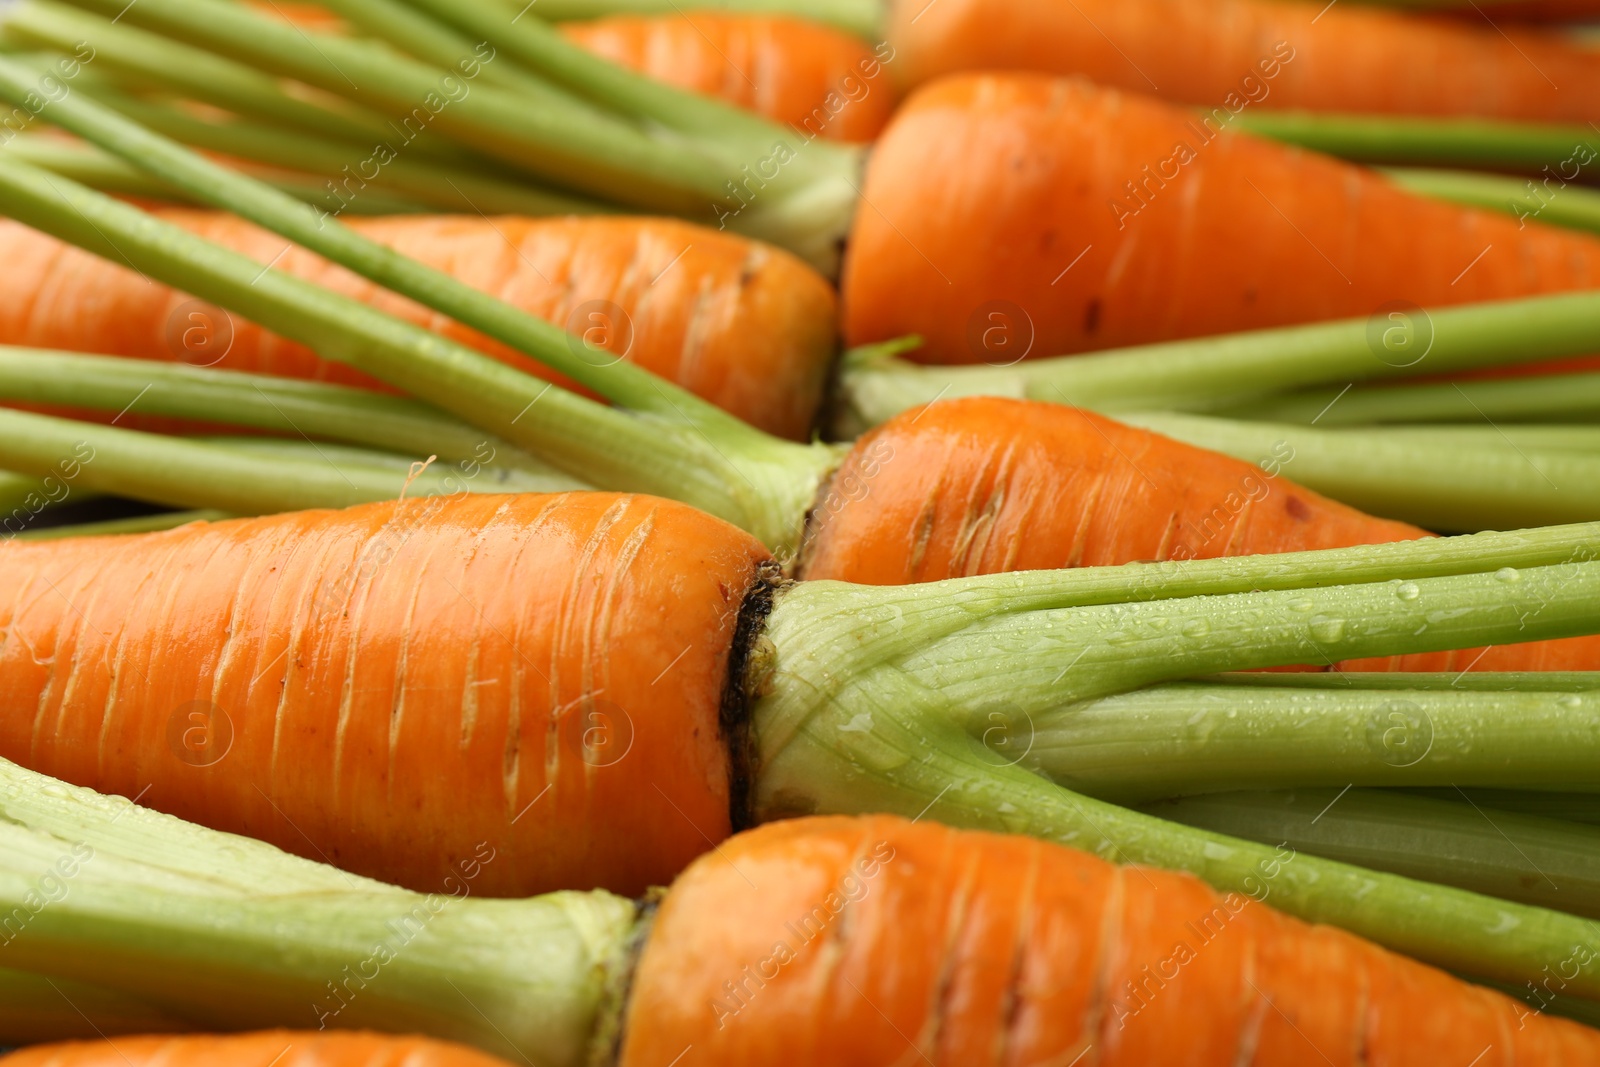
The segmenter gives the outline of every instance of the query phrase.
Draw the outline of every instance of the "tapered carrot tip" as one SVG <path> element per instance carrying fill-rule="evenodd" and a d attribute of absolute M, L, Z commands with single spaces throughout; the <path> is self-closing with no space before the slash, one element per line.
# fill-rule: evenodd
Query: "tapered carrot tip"
<path fill-rule="evenodd" d="M 801 440 L 811 428 L 836 346 L 836 301 L 832 286 L 795 256 L 758 242 L 674 220 L 613 217 L 484 219 L 474 215 L 341 219 L 359 232 L 667 378 L 762 429 Z M 0 343 L 122 355 L 382 388 L 365 373 L 318 358 L 311 350 L 108 261 L 8 220 L 0 222 L 0 256 L 11 297 L 0 306 Z M 525 356 L 229 214 L 168 209 L 156 212 L 164 219 L 266 264 L 450 337 L 533 374 L 570 384 Z M 359 179 L 341 197 L 360 198 Z"/>
<path fill-rule="evenodd" d="M 632 894 L 671 879 L 690 859 L 731 832 L 732 767 L 720 717 L 742 605 L 768 555 L 745 533 L 679 503 L 613 494 L 491 496 L 465 494 L 191 526 L 160 534 L 6 546 L 0 557 L 1 693 L 0 754 L 24 766 L 218 829 L 263 839 L 299 854 L 422 891 L 522 896 L 553 889 L 601 887 Z"/>
<path fill-rule="evenodd" d="M 0 1057 L 5 1067 L 505 1067 L 505 1061 L 465 1047 L 426 1039 L 363 1033 L 322 1033 L 280 1030 L 229 1036 L 134 1037 L 38 1046 Z"/>
<path fill-rule="evenodd" d="M 877 816 L 804 819 L 768 825 L 729 841 L 687 870 L 664 902 L 642 955 L 626 1019 L 621 1067 L 665 1067 L 689 1049 L 695 1064 L 963 1065 L 981 1063 L 1258 1065 L 1469 1064 L 1600 1063 L 1600 1034 L 1562 1020 L 1534 1016 L 1516 1003 L 1330 928 L 1305 925 L 1247 897 L 1219 895 L 1188 875 L 1112 865 L 1075 850 L 1016 836 L 983 834 Z"/>
<path fill-rule="evenodd" d="M 1600 239 L 1413 195 L 1373 171 L 1233 131 L 1228 113 L 1215 117 L 1074 80 L 1025 74 L 953 76 L 920 89 L 899 111 L 871 155 L 842 274 L 845 340 L 851 346 L 916 334 L 927 342 L 911 357 L 925 362 L 1011 364 L 1023 359 L 1334 318 L 1368 316 L 1395 302 L 1427 308 L 1593 287 L 1600 283 Z"/>
<path fill-rule="evenodd" d="M 679 87 L 718 97 L 815 136 L 850 142 L 868 141 L 876 137 L 891 116 L 897 96 L 884 60 L 893 58 L 893 50 L 883 45 L 876 52 L 854 36 L 801 18 L 708 11 L 662 16 L 617 16 L 586 22 L 563 22 L 561 29 L 568 39 L 595 54 Z"/>
<path fill-rule="evenodd" d="M 1270 553 L 1414 539 L 1426 532 L 1406 524 L 1372 517 L 1292 483 L 1281 472 L 1293 454 L 1263 455 L 1260 464 L 1247 463 L 1074 408 L 1045 403 L 981 397 L 946 401 L 903 413 L 862 437 L 819 498 L 802 561 L 802 576 L 874 584 L 902 584 L 984 573 Z"/>
<path fill-rule="evenodd" d="M 1278 448 L 1251 464 L 1063 405 L 974 396 L 904 412 L 862 437 L 816 498 L 800 560 L 799 577 L 877 585 L 897 585 L 1000 572 L 1263 554 L 1392 542 L 1429 536 L 1416 526 L 1374 517 L 1292 483 L 1283 473 L 1293 469 L 1293 450 Z M 1353 661 L 1339 668 L 1366 671 L 1600 670 L 1600 637 L 1588 637 Z"/>

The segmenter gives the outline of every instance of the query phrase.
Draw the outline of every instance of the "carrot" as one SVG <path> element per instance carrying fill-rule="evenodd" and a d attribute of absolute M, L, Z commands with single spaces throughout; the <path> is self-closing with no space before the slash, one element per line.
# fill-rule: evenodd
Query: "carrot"
<path fill-rule="evenodd" d="M 1261 859 L 1248 889 L 1219 892 L 1188 875 L 1116 863 L 1059 845 L 887 817 L 794 819 L 741 834 L 701 858 L 645 907 L 597 891 L 502 902 L 472 899 L 470 875 L 451 896 L 421 897 L 375 883 L 339 885 L 334 871 L 134 808 L 129 822 L 168 849 L 164 856 L 108 835 L 114 809 L 98 797 L 7 768 L 7 777 L 68 794 L 70 811 L 18 803 L 42 850 L 7 852 L 4 868 L 17 880 L 35 874 L 76 831 L 84 846 L 117 859 L 114 871 L 85 862 L 65 899 L 43 911 L 11 948 L 31 962 L 71 940 L 77 967 L 99 966 L 113 988 L 144 979 L 207 1024 L 294 1025 L 314 1011 L 323 1026 L 444 1034 L 490 1052 L 565 1067 L 614 1058 L 623 1067 L 659 1067 L 688 1050 L 703 1064 L 877 1064 L 915 1056 L 937 1066 L 989 1061 L 1002 1054 L 1027 1063 L 1067 1063 L 1092 1049 L 1101 1064 L 1241 1062 L 1286 1067 L 1320 1056 L 1335 1064 L 1458 1062 L 1513 1065 L 1600 1063 L 1600 1035 L 1325 925 L 1302 922 L 1279 911 L 1315 857 L 1238 842 Z M 126 1043 L 129 1063 L 306 1063 L 344 1063 L 347 1049 L 371 1056 L 359 1062 L 494 1062 L 413 1039 L 275 1031 L 242 1037 L 149 1039 L 33 1050 L 5 1063 L 111 1064 Z M 1525 923 L 1497 936 L 1535 962 L 1537 950 L 1557 953 L 1564 987 L 1591 989 L 1594 958 L 1554 939 L 1583 925 L 1557 913 L 1513 906 L 1497 918 Z M 1441 888 L 1415 924 L 1435 935 L 1495 916 L 1475 895 Z M 1389 912 L 1392 876 L 1376 876 L 1368 909 Z M 229 847 L 242 870 L 222 870 L 201 848 Z M 161 872 L 160 889 L 137 880 Z"/>
<path fill-rule="evenodd" d="M 1343 3 L 1327 10 L 1313 0 L 1077 0 L 1071 5 L 1009 3 L 1005 0 L 957 0 L 924 10 L 915 0 L 893 0 L 885 32 L 899 55 L 891 68 L 903 84 L 922 84 L 945 74 L 977 70 L 1026 70 L 1084 76 L 1104 84 L 1209 108 L 1248 98 L 1265 107 L 1384 114 L 1461 115 L 1586 123 L 1595 117 L 1600 71 L 1589 52 L 1557 35 L 1526 29 L 1499 29 L 1477 17 L 1468 22 L 1437 20 Z"/>
<path fill-rule="evenodd" d="M 398 1067 L 504 1067 L 505 1061 L 470 1049 L 423 1038 L 392 1037 L 373 1033 L 324 1033 L 281 1030 L 230 1036 L 131 1037 L 22 1049 L 0 1058 L 7 1067 L 109 1067 L 113 1063 L 134 1067 Z"/>
<path fill-rule="evenodd" d="M 1217 134 L 1216 124 L 1158 103 L 1077 82 L 1030 75 L 971 75 L 946 80 L 910 98 L 875 149 L 862 192 L 876 210 L 861 210 L 852 231 L 842 281 L 845 342 L 855 345 L 916 333 L 926 342 L 913 358 L 936 363 L 1014 362 L 1022 354 L 1040 356 L 1379 312 L 1387 305 L 1438 306 L 1600 286 L 1600 240 L 1411 195 L 1373 172 L 1242 135 Z"/>
<path fill-rule="evenodd" d="M 594 494 L 562 497 L 436 497 L 330 515 L 313 512 L 243 523 L 195 524 L 164 535 L 54 542 L 3 552 L 8 590 L 5 672 L 44 701 L 40 716 L 6 716 L 3 753 L 70 778 L 133 795 L 152 780 L 151 802 L 183 816 L 322 855 L 341 866 L 413 886 L 431 886 L 451 867 L 465 839 L 494 839 L 506 860 L 487 873 L 480 890 L 504 895 L 595 883 L 637 894 L 729 832 L 731 765 L 718 715 L 742 602 L 766 556 L 751 539 L 683 505 Z M 650 785 L 607 763 L 632 745 L 652 753 Z M 130 628 L 124 614 L 135 601 L 164 607 Z M 217 748 L 178 749 L 192 724 Z M 114 638 L 123 647 L 116 672 L 97 650 Z M 180 632 L 213 646 L 203 653 L 171 638 Z M 353 684 L 335 721 L 328 701 Z M 618 723 L 620 705 L 634 706 L 636 718 Z M 234 631 L 227 648 L 204 637 Z M 621 823 L 635 828 L 626 836 L 602 832 Z"/>
<path fill-rule="evenodd" d="M 882 818 L 795 820 L 744 834 L 689 868 L 663 903 L 640 961 L 623 1031 L 622 1067 L 658 1065 L 686 1046 L 705 1064 L 827 1063 L 868 1064 L 915 1058 L 939 1065 L 980 1062 L 1065 1063 L 1088 1054 L 1105 1064 L 1248 1062 L 1263 1065 L 1471 1062 L 1503 1064 L 1600 1063 L 1600 1033 L 1563 1021 L 1536 1018 L 1521 1005 L 1338 931 L 1290 919 L 1242 894 L 1221 895 L 1186 875 L 1116 866 L 1086 854 L 1013 837 L 981 835 Z"/>
<path fill-rule="evenodd" d="M 805 437 L 816 414 L 833 349 L 834 298 L 826 283 L 782 251 L 671 220 L 606 217 L 489 220 L 442 216 L 351 220 L 350 227 L 657 372 L 781 437 Z M 55 347 L 373 386 L 373 378 L 321 360 L 308 349 L 144 279 L 120 264 L 106 262 L 12 222 L 0 223 L 0 259 L 9 264 L 15 296 L 0 313 L 0 343 Z M 157 216 L 290 273 L 428 327 L 529 372 L 553 375 L 505 346 L 407 301 L 235 217 L 208 212 L 164 209 Z"/>
<path fill-rule="evenodd" d="M 586 22 L 564 22 L 560 30 L 570 41 L 599 56 L 676 86 L 717 97 L 826 138 L 851 142 L 872 141 L 893 112 L 896 94 L 880 60 L 865 44 L 847 34 L 799 18 L 701 11 L 667 16 L 641 17 L 618 16 Z"/>

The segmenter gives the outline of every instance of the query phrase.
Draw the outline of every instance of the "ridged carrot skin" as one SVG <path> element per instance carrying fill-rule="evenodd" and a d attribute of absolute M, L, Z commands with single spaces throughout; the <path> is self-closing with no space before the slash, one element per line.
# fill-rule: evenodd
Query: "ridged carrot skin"
<path fill-rule="evenodd" d="M 560 30 L 574 43 L 595 54 L 668 83 L 722 99 L 817 136 L 848 142 L 868 142 L 877 136 L 893 112 L 897 93 L 884 65 L 870 47 L 849 34 L 798 18 L 719 12 L 695 12 L 661 16 L 615 16 L 592 21 L 563 23 Z"/>
<path fill-rule="evenodd" d="M 861 438 L 820 495 L 800 561 L 799 576 L 875 585 L 911 584 L 975 574 L 1287 552 L 1390 542 L 1430 536 L 1418 527 L 1370 516 L 1292 483 L 1292 450 L 1265 456 L 1254 465 L 1063 405 L 979 397 L 945 401 L 904 413 Z M 1351 669 L 1423 670 L 1600 670 L 1600 637 L 1582 637 L 1496 648 L 1398 657 L 1346 665 Z"/>
<path fill-rule="evenodd" d="M 845 338 L 851 346 L 917 333 L 927 344 L 911 357 L 934 364 L 1013 361 L 1022 354 L 1041 356 L 1373 313 L 1394 300 L 1430 307 L 1600 286 L 1600 239 L 1412 195 L 1371 171 L 1269 141 L 1204 126 L 1202 116 L 1151 99 L 1099 88 L 1083 81 L 1028 74 L 954 76 L 918 91 L 902 107 L 871 155 L 862 192 L 874 209 L 857 212 L 842 275 Z M 1195 43 L 1166 25 L 1162 34 L 1191 51 Z"/>
<path fill-rule="evenodd" d="M 1354 3 L 1326 6 L 1318 0 L 1075 0 L 1071 3 L 1017 3 L 1010 0 L 955 0 L 926 6 L 922 0 L 892 0 L 887 37 L 898 48 L 895 76 L 914 86 L 948 73 L 978 70 L 1024 70 L 1082 76 L 1107 85 L 1209 108 L 1249 94 L 1259 98 L 1253 106 L 1348 112 L 1479 116 L 1505 119 L 1584 123 L 1600 115 L 1600 70 L 1591 53 L 1553 33 L 1490 23 L 1468 8 L 1469 19 L 1428 18 Z M 1269 78 L 1262 77 L 1281 42 L 1294 57 Z"/>
<path fill-rule="evenodd" d="M 421 891 L 437 891 L 454 866 L 493 853 L 473 887 L 486 895 L 525 895 L 558 888 L 606 888 L 631 895 L 668 880 L 707 845 L 731 832 L 729 744 L 719 725 L 739 609 L 767 555 L 748 535 L 686 506 L 651 498 L 592 493 L 555 496 L 464 494 L 191 526 L 161 534 L 8 545 L 0 553 L 0 685 L 9 709 L 0 720 L 0 756 L 101 792 L 138 796 L 148 806 Z"/>
<path fill-rule="evenodd" d="M 503 1060 L 463 1046 L 420 1038 L 357 1032 L 319 1032 L 280 1030 L 229 1036 L 124 1037 L 108 1040 L 46 1045 L 23 1049 L 0 1057 L 5 1067 L 507 1067 Z"/>
<path fill-rule="evenodd" d="M 770 432 L 796 440 L 806 437 L 820 402 L 836 341 L 836 298 L 827 282 L 790 254 L 766 245 L 673 220 L 608 217 L 530 219 L 518 217 L 410 216 L 344 220 L 359 232 L 615 351 Z M 218 357 L 223 336 L 184 294 L 150 282 L 130 270 L 8 220 L 0 222 L 0 263 L 4 263 L 9 296 L 0 308 L 0 342 L 205 364 Z M 455 338 L 532 373 L 556 377 L 530 359 L 230 214 L 163 209 L 161 218 L 281 269 Z M 372 386 L 373 379 L 234 316 L 231 344 L 217 367 Z"/>
<path fill-rule="evenodd" d="M 1536 1016 L 1513 1001 L 1331 928 L 1306 924 L 1273 911 L 1268 881 L 1263 904 L 1235 894 L 1222 896 L 1187 874 L 1117 866 L 1056 844 L 877 816 L 786 820 L 737 836 L 684 872 L 661 906 L 639 964 L 625 1022 L 621 1067 L 662 1067 L 687 1046 L 699 1065 L 829 1064 L 845 1067 L 924 1062 L 935 1065 L 1092 1063 L 1109 1067 L 1154 1064 L 1278 1067 L 1475 1063 L 1480 1067 L 1600 1064 L 1600 1034 L 1564 1020 Z"/>

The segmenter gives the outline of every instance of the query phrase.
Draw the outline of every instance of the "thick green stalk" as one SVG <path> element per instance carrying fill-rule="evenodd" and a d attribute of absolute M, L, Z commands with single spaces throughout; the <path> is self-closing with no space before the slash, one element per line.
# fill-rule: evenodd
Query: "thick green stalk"
<path fill-rule="evenodd" d="M 530 451 L 571 475 L 599 488 L 650 493 L 682 500 L 743 527 L 779 552 L 793 548 L 821 478 L 838 462 L 839 449 L 823 445 L 801 446 L 743 430 L 738 448 L 674 414 L 672 419 L 604 407 L 523 373 L 467 347 L 244 257 L 110 198 L 7 159 L 0 152 L 0 212 L 251 319 L 334 360 L 355 366 Z"/>
<path fill-rule="evenodd" d="M 1454 382 L 1318 389 L 1259 399 L 1217 413 L 1230 417 L 1278 422 L 1310 423 L 1330 427 L 1399 422 L 1565 422 L 1600 421 L 1600 371 L 1568 374 Z"/>
<path fill-rule="evenodd" d="M 1600 825 L 1600 793 L 1556 793 L 1527 790 L 1510 791 L 1474 789 L 1469 788 L 1464 791 L 1470 801 L 1484 808 L 1518 813 L 1558 821 Z M 1420 789 L 1413 791 L 1421 796 L 1449 800 L 1460 800 L 1462 791 L 1447 787 L 1436 789 Z"/>
<path fill-rule="evenodd" d="M 89 69 L 98 64 L 154 83 L 217 106 L 284 126 L 359 143 L 394 137 L 394 131 L 381 115 L 350 105 L 336 96 L 327 96 L 324 103 L 313 103 L 285 91 L 277 80 L 254 69 L 201 48 L 190 47 L 121 22 L 95 17 L 47 0 L 27 0 L 8 9 L 1 24 L 8 36 L 70 52 L 77 44 L 92 35 L 96 52 Z M 418 143 L 417 151 L 436 152 L 435 147 Z"/>
<path fill-rule="evenodd" d="M 26 541 L 49 541 L 74 537 L 131 534 L 163 531 L 196 522 L 213 522 L 235 517 L 225 512 L 209 509 L 163 512 L 133 517 L 42 528 L 15 535 L 15 539 Z"/>
<path fill-rule="evenodd" d="M 1384 440 L 1402 443 L 1413 441 L 1460 447 L 1473 451 L 1485 447 L 1503 452 L 1508 448 L 1528 452 L 1571 452 L 1600 456 L 1600 425 L 1569 426 L 1549 425 L 1534 426 L 1514 425 L 1503 426 L 1482 423 L 1468 426 L 1449 424 L 1414 425 L 1387 425 L 1373 432 L 1357 427 L 1335 432 L 1354 439 L 1374 432 Z"/>
<path fill-rule="evenodd" d="M 846 355 L 838 394 L 840 436 L 854 436 L 912 406 L 947 397 L 995 395 L 1069 404 L 1110 413 L 1133 410 L 1204 411 L 1236 407 L 1285 390 L 1335 383 L 1338 388 L 1352 382 L 1442 374 L 1491 366 L 1524 364 L 1600 351 L 1600 295 L 1568 294 L 1427 310 L 1406 307 L 1367 317 L 1154 344 L 1062 357 L 1027 360 L 1011 366 L 922 366 L 894 357 L 904 344 L 862 348 Z"/>
<path fill-rule="evenodd" d="M 563 476 L 535 456 L 417 400 L 328 383 L 107 356 L 0 346 L 0 399 L 233 424 L 305 438 L 333 440 L 406 455 L 436 455 L 447 464 L 479 465 L 487 463 L 555 481 Z M 579 488 L 582 483 L 568 477 L 564 482 Z"/>
<path fill-rule="evenodd" d="M 3 147 L 8 156 L 101 191 L 188 204 L 198 203 L 174 187 L 151 177 L 117 158 L 92 147 L 24 133 Z M 402 200 L 382 192 L 363 196 L 346 208 L 353 213 L 389 215 L 424 212 L 429 207 L 412 200 Z M 309 205 L 316 205 L 328 196 L 326 189 L 314 179 L 264 174 L 258 178 L 272 187 Z"/>
<path fill-rule="evenodd" d="M 862 150 L 820 139 L 817 134 L 798 125 L 779 125 L 710 96 L 685 91 L 627 69 L 576 46 L 539 18 L 519 18 L 492 6 L 448 0 L 407 0 L 409 4 L 488 42 L 531 69 L 564 84 L 615 113 L 680 133 L 720 164 L 721 207 L 710 206 L 695 218 L 788 247 L 830 275 L 837 273 L 839 250 L 849 232 L 859 195 Z"/>
<path fill-rule="evenodd" d="M 346 213 L 378 213 L 367 201 L 400 192 L 428 206 L 464 214 L 519 214 L 532 216 L 597 213 L 608 210 L 608 206 L 540 187 L 530 182 L 501 177 L 491 172 L 398 155 L 384 163 L 371 144 L 361 145 L 240 121 L 207 121 L 174 106 L 147 103 L 127 96 L 95 90 L 89 94 L 135 121 L 183 143 L 282 168 L 319 174 L 298 197 L 334 215 Z M 362 174 L 376 172 L 370 183 Z"/>
<path fill-rule="evenodd" d="M 209 830 L 2 763 L 0 781 L 0 914 L 22 918 L 4 950 L 9 965 L 133 994 L 157 1008 L 175 1011 L 206 1029 L 331 1026 L 422 1033 L 474 1044 L 498 1055 L 555 1067 L 585 1064 L 637 918 L 634 903 L 603 893 L 557 893 L 522 901 L 475 898 L 473 880 L 496 856 L 487 845 L 461 859 L 443 894 L 406 892 L 280 852 L 260 842 Z"/>
<path fill-rule="evenodd" d="M 1445 968 L 1517 984 L 1534 979 L 1549 963 L 1569 960 L 1575 944 L 1592 946 L 1575 968 L 1567 992 L 1600 999 L 1600 930 L 1567 916 L 1187 828 L 1070 792 L 996 755 L 994 735 L 986 747 L 977 737 L 1061 704 L 1206 670 L 1556 636 L 1600 629 L 1600 565 L 1574 563 L 1505 581 L 1488 574 L 1421 580 L 1412 600 L 1386 584 L 1071 609 L 1044 607 L 1071 598 L 1072 575 L 1036 572 L 894 589 L 863 589 L 830 582 L 800 583 L 782 592 L 770 617 L 757 673 L 755 807 L 760 819 L 802 812 L 886 811 L 1055 840 L 1117 860 L 1189 870 L 1221 890 L 1249 895 L 1309 921 L 1328 922 Z M 1600 554 L 1600 543 L 1572 545 L 1579 553 Z"/>
<path fill-rule="evenodd" d="M 1361 162 L 1511 169 L 1553 167 L 1600 150 L 1600 136 L 1587 126 L 1498 121 L 1470 118 L 1353 115 L 1295 111 L 1250 110 L 1233 119 L 1237 129 Z"/>
<path fill-rule="evenodd" d="M 307 211 L 302 203 L 244 175 L 217 164 L 79 94 L 54 103 L 48 119 L 202 201 L 247 218 L 370 279 L 502 341 L 618 403 L 642 411 L 683 415 L 700 428 L 713 428 L 726 437 L 742 431 L 756 438 L 757 432 L 693 394 L 508 303 L 347 228 L 326 212 Z M 25 69 L 0 56 L 0 95 L 19 105 L 31 90 L 32 79 Z"/>
<path fill-rule="evenodd" d="M 1021 738 L 1007 737 L 1010 751 L 1025 765 L 1078 792 L 1126 804 L 1212 792 L 1320 787 L 1462 786 L 1580 792 L 1600 789 L 1593 770 L 1600 755 L 1600 695 L 1591 692 L 1364 689 L 1360 675 L 1346 675 L 1345 685 L 1317 689 L 1183 684 L 1166 685 L 1055 707 L 1028 717 L 1025 753 Z"/>
<path fill-rule="evenodd" d="M 882 37 L 886 18 L 886 0 L 697 0 L 693 8 L 794 16 L 830 25 L 868 40 L 877 40 Z M 540 0 L 536 10 L 540 17 L 553 21 L 588 19 L 617 14 L 668 15 L 681 13 L 683 7 L 675 0 Z M 496 7 L 508 7 L 504 0 L 495 0 Z"/>
<path fill-rule="evenodd" d="M 194 1025 L 175 1012 L 158 1009 L 134 994 L 111 990 L 96 985 L 15 970 L 0 970 L 0 1047 L 69 1040 L 88 1040 L 123 1035 L 185 1032 L 194 1029 Z"/>
<path fill-rule="evenodd" d="M 0 464 L 21 473 L 61 477 L 63 462 L 77 471 L 67 479 L 72 487 L 122 496 L 176 508 L 211 508 L 242 515 L 325 507 L 338 508 L 405 495 L 421 496 L 462 492 L 564 491 L 576 486 L 565 478 L 544 478 L 508 468 L 482 468 L 483 477 L 471 477 L 448 466 L 430 465 L 409 482 L 412 461 L 403 458 L 307 441 L 208 441 L 171 437 L 0 408 Z"/>
<path fill-rule="evenodd" d="M 415 61 L 378 42 L 347 38 L 294 26 L 227 0 L 138 0 L 122 17 L 146 27 L 404 117 L 416 126 L 433 129 L 486 154 L 564 184 L 642 208 L 700 213 L 726 196 L 717 167 L 695 149 L 678 140 L 652 134 L 596 108 L 588 108 L 556 89 L 537 99 L 524 92 L 510 93 L 472 80 L 484 62 L 493 62 L 495 52 L 486 43 L 446 69 Z M 125 9 L 122 0 L 74 0 L 74 4 L 113 17 Z M 410 136 L 401 131 L 395 150 L 402 151 Z"/>
<path fill-rule="evenodd" d="M 1600 828 L 1484 808 L 1456 792 L 1454 801 L 1409 795 L 1402 791 L 1334 788 L 1272 792 L 1238 792 L 1209 795 L 1145 805 L 1142 810 L 1168 820 L 1270 845 L 1283 843 L 1300 852 L 1513 901 L 1592 918 L 1600 917 Z"/>
<path fill-rule="evenodd" d="M 1600 192 L 1554 178 L 1545 178 L 1539 181 L 1488 174 L 1424 168 L 1388 168 L 1385 172 L 1399 184 L 1412 191 L 1455 202 L 1511 214 L 1524 222 L 1531 221 L 1574 229 L 1600 232 Z"/>
<path fill-rule="evenodd" d="M 1473 531 L 1600 519 L 1600 457 L 1569 451 L 1526 450 L 1507 440 L 1473 446 L 1457 440 L 1432 440 L 1425 435 L 1327 430 L 1288 424 L 1247 422 L 1171 413 L 1124 413 L 1121 420 L 1249 462 L 1261 462 L 1292 481 L 1374 514 L 1406 521 L 1437 531 Z"/>
<path fill-rule="evenodd" d="M 1344 689 L 1355 683 L 1364 689 L 1449 690 L 1485 692 L 1513 692 L 1529 690 L 1554 693 L 1586 693 L 1600 689 L 1600 671 L 1480 672 L 1452 672 L 1434 673 L 1386 672 L 1341 672 L 1281 673 L 1228 672 L 1191 680 L 1195 684 L 1213 684 L 1231 687 L 1256 686 L 1272 688 L 1321 689 Z M 1485 534 L 1469 539 L 1476 542 Z M 1486 535 L 1495 538 L 1502 535 Z"/>

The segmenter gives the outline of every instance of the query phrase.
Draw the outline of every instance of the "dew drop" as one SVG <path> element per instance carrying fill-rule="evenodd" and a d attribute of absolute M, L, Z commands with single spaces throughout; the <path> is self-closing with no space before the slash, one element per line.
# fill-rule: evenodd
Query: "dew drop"
<path fill-rule="evenodd" d="M 1499 581 L 1505 583 L 1514 583 L 1521 580 L 1521 574 L 1516 568 L 1506 567 L 1496 571 L 1494 577 Z"/>
<path fill-rule="evenodd" d="M 1202 618 L 1195 618 L 1185 624 L 1182 631 L 1185 636 L 1193 638 L 1200 638 L 1209 633 L 1209 622 Z"/>
<path fill-rule="evenodd" d="M 1290 602 L 1288 606 L 1293 611 L 1300 613 L 1309 613 L 1315 610 L 1316 602 L 1310 598 L 1299 598 Z"/>
<path fill-rule="evenodd" d="M 1326 616 L 1318 616 L 1310 620 L 1309 627 L 1310 633 L 1317 641 L 1325 643 L 1334 643 L 1344 638 L 1346 625 L 1345 620 L 1336 617 Z"/>
<path fill-rule="evenodd" d="M 1421 591 L 1419 586 L 1414 582 L 1405 582 L 1396 587 L 1396 594 L 1402 601 L 1415 601 L 1420 595 Z"/>
<path fill-rule="evenodd" d="M 1567 694 L 1557 698 L 1556 703 L 1563 708 L 1574 709 L 1581 707 L 1583 705 L 1583 701 L 1581 697 L 1575 694 Z"/>

